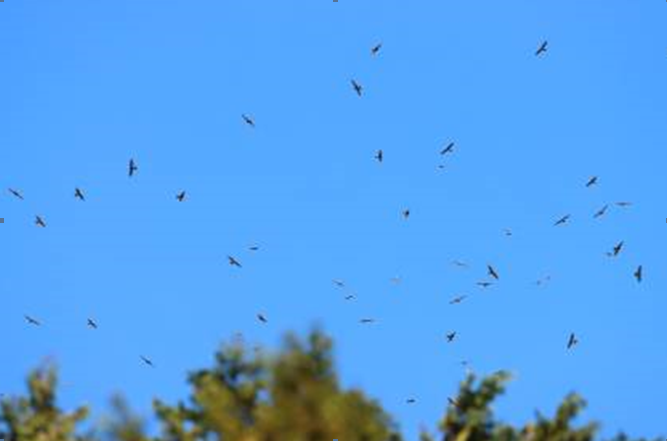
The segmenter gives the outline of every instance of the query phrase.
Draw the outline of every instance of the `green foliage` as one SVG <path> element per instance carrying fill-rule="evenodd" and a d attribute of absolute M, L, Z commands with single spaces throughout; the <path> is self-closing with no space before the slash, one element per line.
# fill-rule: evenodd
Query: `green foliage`
<path fill-rule="evenodd" d="M 281 441 L 322 441 L 336 439 L 343 441 L 402 441 L 395 423 L 376 401 L 367 398 L 361 390 L 342 390 L 333 365 L 331 340 L 320 332 L 312 332 L 304 342 L 293 335 L 286 336 L 283 351 L 271 358 L 247 351 L 242 343 L 225 346 L 217 353 L 213 367 L 193 372 L 188 379 L 191 389 L 189 400 L 171 405 L 158 400 L 154 402 L 155 414 L 160 427 L 159 434 L 154 437 L 147 435 L 143 422 L 132 413 L 122 399 L 117 397 L 112 400 L 113 418 L 103 428 L 100 435 L 81 435 L 76 427 L 87 417 L 88 410 L 82 407 L 68 414 L 56 406 L 56 371 L 52 368 L 37 370 L 28 377 L 28 396 L 3 400 L 0 409 L 0 425 L 8 441 Z M 573 422 L 585 405 L 585 401 L 574 394 L 567 396 L 552 418 L 537 414 L 535 421 L 517 429 L 496 420 L 490 406 L 498 396 L 504 393 L 509 375 L 503 371 L 479 380 L 471 374 L 461 383 L 457 397 L 452 399 L 438 427 L 439 436 L 421 433 L 420 441 L 594 441 L 597 428 L 595 423 L 574 427 Z M 612 441 L 631 441 L 625 435 L 620 434 Z"/>
<path fill-rule="evenodd" d="M 507 372 L 499 372 L 482 380 L 477 387 L 474 375 L 470 375 L 461 384 L 458 397 L 449 409 L 440 425 L 440 430 L 443 435 L 443 441 L 592 441 L 597 429 L 597 424 L 591 423 L 580 428 L 572 428 L 571 423 L 585 406 L 585 401 L 575 394 L 568 395 L 558 409 L 553 419 L 546 418 L 538 413 L 536 423 L 530 423 L 522 428 L 515 428 L 501 423 L 494 419 L 490 406 L 496 397 L 504 392 L 506 382 L 511 378 Z M 423 441 L 433 441 L 431 437 L 425 434 L 421 436 Z"/>
<path fill-rule="evenodd" d="M 156 400 L 155 408 L 162 425 L 162 441 L 189 441 L 214 439 L 248 441 L 273 440 L 308 441 L 334 439 L 349 439 L 371 441 L 385 441 L 393 435 L 393 423 L 378 404 L 366 398 L 361 391 L 342 391 L 334 371 L 331 354 L 331 340 L 315 331 L 305 344 L 292 335 L 287 336 L 284 351 L 274 359 L 269 360 L 259 356 L 249 357 L 243 346 L 238 344 L 221 350 L 216 356 L 216 365 L 212 368 L 195 372 L 189 379 L 192 389 L 190 403 L 180 403 L 173 407 Z"/>
<path fill-rule="evenodd" d="M 28 386 L 29 396 L 12 399 L 3 399 L 0 408 L 0 422 L 4 427 L 4 438 L 8 441 L 59 441 L 82 440 L 87 438 L 76 436 L 75 431 L 77 424 L 85 419 L 88 414 L 88 409 L 84 407 L 78 409 L 71 413 L 65 413 L 56 406 L 56 395 L 57 375 L 54 367 L 46 367 L 33 372 L 28 379 Z"/>

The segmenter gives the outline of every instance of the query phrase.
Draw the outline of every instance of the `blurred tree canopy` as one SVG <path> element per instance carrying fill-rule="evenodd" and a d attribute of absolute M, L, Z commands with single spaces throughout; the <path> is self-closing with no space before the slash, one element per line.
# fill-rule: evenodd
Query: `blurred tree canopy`
<path fill-rule="evenodd" d="M 340 441 L 403 441 L 395 421 L 377 403 L 358 390 L 342 390 L 333 365 L 331 340 L 321 332 L 315 330 L 303 341 L 292 335 L 287 335 L 283 350 L 272 358 L 248 350 L 239 342 L 224 346 L 216 355 L 214 367 L 193 372 L 188 379 L 192 393 L 187 401 L 171 405 L 155 399 L 154 410 L 160 429 L 157 435 L 147 435 L 143 422 L 130 411 L 122 399 L 116 398 L 112 401 L 113 415 L 106 424 L 84 433 L 81 427 L 88 415 L 88 409 L 83 407 L 67 413 L 56 406 L 57 375 L 53 367 L 40 368 L 28 377 L 28 395 L 24 397 L 3 398 L 0 410 L 0 429 L 6 441 L 323 441 L 336 439 Z M 596 439 L 597 424 L 591 423 L 575 427 L 572 422 L 585 405 L 585 401 L 574 394 L 567 396 L 552 418 L 537 414 L 536 420 L 520 427 L 505 425 L 494 417 L 490 405 L 504 390 L 509 377 L 506 372 L 500 372 L 479 380 L 472 373 L 462 382 L 457 396 L 452 398 L 438 427 L 438 435 L 422 433 L 420 441 L 586 441 Z M 621 433 L 613 441 L 628 441 L 627 437 Z"/>

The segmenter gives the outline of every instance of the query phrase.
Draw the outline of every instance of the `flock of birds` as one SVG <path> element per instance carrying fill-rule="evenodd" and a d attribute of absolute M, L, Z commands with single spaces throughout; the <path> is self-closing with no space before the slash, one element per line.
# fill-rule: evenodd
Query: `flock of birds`
<path fill-rule="evenodd" d="M 487 288 L 501 279 L 500 275 L 496 268 L 489 264 L 486 269 L 488 278 L 477 282 L 478 287 Z M 619 207 L 629 207 L 633 203 L 626 201 L 620 201 L 604 205 L 592 215 L 596 219 L 605 215 L 612 204 Z M 138 173 L 139 169 L 137 162 L 133 159 L 129 159 L 127 170 L 128 177 L 132 178 Z M 606 254 L 610 257 L 616 257 L 623 251 L 624 241 L 620 241 Z M 445 156 L 454 154 L 456 146 L 455 142 L 449 142 L 440 151 L 440 155 Z M 364 87 L 356 80 L 351 78 L 350 82 L 353 90 L 359 97 L 363 97 Z M 567 338 L 566 349 L 571 349 L 579 343 L 577 335 L 572 331 Z M 572 214 L 565 214 L 554 222 L 553 227 L 560 227 L 569 223 Z M 539 57 L 544 55 L 548 49 L 548 41 L 543 41 L 535 52 L 535 56 Z M 24 317 L 28 324 L 35 326 L 42 326 L 41 320 L 25 313 Z M 246 114 L 241 115 L 243 123 L 254 129 L 256 125 L 254 118 Z M 227 259 L 231 267 L 243 268 L 242 263 L 234 256 L 228 254 Z M 35 215 L 35 226 L 46 229 L 47 225 L 44 217 L 40 215 Z M 633 276 L 639 284 L 643 278 L 643 268 L 640 264 L 634 271 Z M 84 191 L 77 187 L 74 191 L 73 196 L 82 202 L 86 201 Z M 9 193 L 19 200 L 25 200 L 22 192 L 15 188 L 8 188 Z M 182 190 L 175 195 L 175 199 L 181 203 L 187 201 L 187 192 Z M 586 189 L 598 185 L 598 176 L 592 176 L 585 184 Z M 451 344 L 457 337 L 457 331 L 452 331 L 445 334 L 446 341 Z M 462 303 L 468 296 L 460 295 L 451 299 L 449 303 L 454 305 Z M 374 159 L 381 164 L 384 159 L 384 151 L 380 149 L 375 152 Z M 383 46 L 380 42 L 371 48 L 371 54 L 374 56 L 378 55 Z M 139 355 L 140 360 L 148 366 L 155 367 L 153 361 L 144 355 Z M 87 326 L 92 330 L 98 329 L 98 325 L 93 318 L 87 318 Z M 260 323 L 269 323 L 267 318 L 263 313 L 259 313 L 255 316 Z M 374 318 L 366 317 L 360 319 L 360 323 L 369 324 L 377 322 Z M 534 282 L 538 285 L 546 283 L 552 278 L 548 275 Z M 334 278 L 333 283 L 340 288 L 345 288 L 345 281 Z M 451 263 L 458 267 L 464 268 L 468 266 L 465 262 L 455 260 Z M 410 216 L 410 209 L 404 209 L 401 213 L 402 217 L 407 220 Z M 345 300 L 354 300 L 354 294 L 346 294 Z M 512 237 L 512 230 L 504 229 L 504 234 Z M 258 252 L 259 246 L 250 246 L 249 250 Z M 415 403 L 415 398 L 408 398 L 406 403 Z M 395 277 L 391 281 L 398 284 L 401 278 Z M 449 398 L 450 405 L 456 405 L 455 399 Z"/>
<path fill-rule="evenodd" d="M 500 278 L 498 273 L 492 265 L 487 265 L 487 272 L 490 279 L 477 282 L 477 285 L 483 288 L 487 288 Z M 456 142 L 450 142 L 440 150 L 440 154 L 444 156 L 454 153 Z M 619 256 L 624 244 L 623 240 L 613 247 L 612 251 L 605 253 L 611 257 Z M 577 345 L 579 341 L 575 333 L 570 333 L 568 338 L 566 348 L 570 349 Z M 544 55 L 548 49 L 548 41 L 544 40 L 535 52 L 535 56 L 539 57 Z M 351 83 L 352 87 L 356 94 L 361 97 L 363 94 L 363 86 L 356 80 L 352 78 Z M 566 214 L 556 220 L 553 225 L 556 227 L 567 224 L 571 218 L 571 214 Z M 606 204 L 593 214 L 593 218 L 597 219 L 605 215 L 611 204 Z M 633 275 L 637 282 L 641 282 L 643 277 L 643 269 L 641 264 L 634 271 Z M 592 176 L 585 184 L 586 189 L 598 184 L 598 176 Z M 451 305 L 462 303 L 467 297 L 467 295 L 461 295 L 454 298 L 450 301 Z M 384 151 L 381 149 L 375 153 L 375 159 L 381 164 L 384 159 Z M 446 339 L 449 343 L 453 342 L 457 335 L 457 331 L 453 331 L 446 334 Z M 377 55 L 382 47 L 381 43 L 372 47 L 371 52 L 373 55 Z M 628 207 L 633 204 L 628 201 L 619 201 L 614 204 L 620 207 Z M 536 284 L 540 285 L 550 280 L 551 276 L 545 276 L 537 281 Z M 408 219 L 410 215 L 410 209 L 403 209 L 402 213 L 403 219 Z M 465 267 L 468 265 L 463 262 L 456 260 L 453 264 L 460 267 Z M 365 318 L 360 321 L 366 324 L 376 322 L 371 318 Z M 508 229 L 503 229 L 505 235 L 512 236 L 512 231 Z M 343 282 L 339 280 L 334 280 L 335 284 L 341 287 L 343 286 Z M 348 295 L 345 300 L 351 300 L 354 295 Z M 442 168 L 443 164 L 438 166 Z"/>

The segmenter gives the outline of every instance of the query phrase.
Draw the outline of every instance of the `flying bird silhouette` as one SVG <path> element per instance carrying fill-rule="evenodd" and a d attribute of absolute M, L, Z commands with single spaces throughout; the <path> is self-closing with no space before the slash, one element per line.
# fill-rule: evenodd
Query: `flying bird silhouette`
<path fill-rule="evenodd" d="M 458 260 L 451 261 L 453 262 L 451 263 L 455 266 L 463 268 L 467 268 L 468 266 L 466 263 Z"/>
<path fill-rule="evenodd" d="M 20 191 L 15 189 L 9 188 L 8 189 L 8 190 L 12 195 L 21 200 L 24 200 L 24 198 Z"/>
<path fill-rule="evenodd" d="M 377 44 L 371 48 L 371 54 L 373 55 L 377 55 L 382 47 L 382 43 L 379 43 Z"/>
<path fill-rule="evenodd" d="M 562 225 L 566 223 L 570 219 L 571 215 L 569 213 L 558 220 L 554 223 L 554 226 Z"/>
<path fill-rule="evenodd" d="M 476 283 L 478 284 L 477 285 L 483 288 L 486 288 L 494 284 L 491 282 L 485 281 L 481 281 Z"/>
<path fill-rule="evenodd" d="M 140 359 L 147 365 L 151 367 L 155 367 L 152 361 L 146 357 L 142 355 L 140 355 Z"/>
<path fill-rule="evenodd" d="M 268 323 L 268 321 L 266 317 L 263 314 L 259 313 L 257 314 L 257 318 L 260 322 L 264 323 Z"/>
<path fill-rule="evenodd" d="M 226 256 L 228 257 L 228 261 L 231 266 L 235 266 L 241 268 L 242 266 L 238 260 L 231 256 Z"/>
<path fill-rule="evenodd" d="M 357 95 L 361 97 L 362 95 L 363 87 L 358 82 L 353 79 L 352 78 L 351 83 L 353 88 Z"/>
<path fill-rule="evenodd" d="M 512 231 L 508 228 L 504 228 L 503 231 L 505 235 L 506 236 L 511 237 L 513 235 Z"/>
<path fill-rule="evenodd" d="M 619 254 L 623 247 L 624 243 L 624 241 L 622 241 L 613 247 L 612 251 L 607 253 L 607 255 L 611 257 L 615 257 Z"/>
<path fill-rule="evenodd" d="M 242 118 L 247 125 L 253 128 L 255 127 L 255 123 L 253 118 L 252 117 L 245 114 L 241 114 Z"/>
<path fill-rule="evenodd" d="M 375 157 L 376 160 L 381 163 L 383 162 L 383 149 L 382 151 L 381 149 L 376 152 Z"/>
<path fill-rule="evenodd" d="M 85 198 L 81 189 L 79 188 L 75 188 L 75 190 L 74 197 L 80 199 L 81 201 L 85 201 Z"/>
<path fill-rule="evenodd" d="M 416 399 L 412 398 L 408 398 L 407 400 L 406 398 L 406 403 L 409 404 L 414 404 L 416 401 Z"/>
<path fill-rule="evenodd" d="M 32 325 L 39 326 L 41 325 L 40 321 L 28 315 L 24 315 L 25 320 L 30 324 Z"/>
<path fill-rule="evenodd" d="M 176 195 L 176 199 L 180 202 L 182 202 L 184 201 L 186 197 L 186 193 L 185 191 L 181 191 Z"/>
<path fill-rule="evenodd" d="M 579 342 L 574 333 L 571 333 L 567 344 L 567 349 L 571 349 L 573 347 L 579 343 L 577 342 Z"/>
<path fill-rule="evenodd" d="M 355 298 L 356 297 L 352 294 L 347 295 L 345 296 L 345 300 L 351 300 Z"/>
<path fill-rule="evenodd" d="M 138 171 L 138 167 L 135 162 L 134 159 L 130 159 L 128 167 L 128 173 L 129 177 L 131 177 Z"/>
<path fill-rule="evenodd" d="M 632 202 L 626 201 L 619 201 L 621 202 L 616 202 L 616 205 L 620 207 L 628 207 L 632 205 Z"/>
<path fill-rule="evenodd" d="M 467 299 L 467 295 L 462 295 L 454 298 L 448 303 L 453 304 L 458 304 L 462 302 L 466 297 Z"/>
<path fill-rule="evenodd" d="M 499 280 L 499 276 L 495 269 L 490 265 L 487 265 L 488 275 L 497 280 Z"/>
<path fill-rule="evenodd" d="M 250 246 L 249 249 L 251 251 L 257 251 L 259 250 L 259 246 L 253 245 L 254 246 Z"/>
<path fill-rule="evenodd" d="M 36 215 L 35 218 L 35 224 L 38 226 L 43 228 L 46 227 L 46 224 L 42 217 L 41 217 L 38 215 Z"/>
<path fill-rule="evenodd" d="M 368 324 L 376 322 L 375 321 L 375 319 L 371 318 L 362 318 L 361 320 L 360 318 L 360 323 L 364 324 Z"/>
<path fill-rule="evenodd" d="M 548 275 L 544 277 L 539 279 L 535 282 L 538 286 L 543 284 L 551 280 L 551 276 L 549 275 Z"/>
<path fill-rule="evenodd" d="M 98 327 L 96 323 L 93 319 L 89 318 L 87 320 L 87 324 L 90 328 L 95 329 L 99 328 Z"/>
<path fill-rule="evenodd" d="M 606 204 L 594 214 L 593 218 L 598 218 L 604 215 L 608 209 L 609 205 L 607 204 Z"/>
<path fill-rule="evenodd" d="M 460 406 L 459 405 L 457 401 L 453 398 L 451 397 L 447 397 L 448 402 L 451 406 L 456 407 Z"/>
<path fill-rule="evenodd" d="M 346 285 L 345 284 L 343 280 L 339 279 L 333 279 L 332 281 L 337 287 L 342 288 Z"/>
<path fill-rule="evenodd" d="M 538 49 L 535 53 L 536 56 L 538 56 L 546 52 L 547 51 L 548 41 L 544 40 Z"/>
<path fill-rule="evenodd" d="M 402 211 L 402 216 L 406 219 L 408 219 L 410 215 L 410 210 L 408 209 L 406 209 Z"/>
<path fill-rule="evenodd" d="M 450 332 L 450 333 L 446 335 L 447 339 L 447 343 L 449 343 L 453 342 L 455 337 L 456 337 L 456 331 L 452 332 Z"/>
<path fill-rule="evenodd" d="M 635 272 L 634 273 L 634 277 L 636 278 L 637 282 L 641 282 L 643 277 L 643 270 L 642 265 L 639 265 Z"/>
<path fill-rule="evenodd" d="M 441 155 L 445 155 L 453 152 L 455 144 L 454 142 L 450 142 L 446 147 L 442 149 L 440 153 Z"/>
<path fill-rule="evenodd" d="M 593 176 L 587 181 L 586 186 L 586 187 L 590 187 L 596 184 L 598 180 L 598 178 L 597 176 Z"/>

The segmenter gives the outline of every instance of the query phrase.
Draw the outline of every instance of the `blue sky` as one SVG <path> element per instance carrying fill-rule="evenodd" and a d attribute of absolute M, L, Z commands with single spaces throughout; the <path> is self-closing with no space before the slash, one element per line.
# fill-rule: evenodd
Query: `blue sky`
<path fill-rule="evenodd" d="M 463 375 L 464 358 L 481 374 L 509 368 L 517 377 L 495 408 L 503 420 L 520 423 L 533 417 L 535 408 L 550 413 L 566 393 L 577 390 L 590 401 L 585 417 L 602 420 L 605 435 L 623 429 L 634 435 L 664 435 L 667 360 L 665 244 L 667 112 L 667 4 L 659 1 L 373 1 L 130 1 L 103 2 L 6 0 L 0 7 L 0 149 L 2 272 L 0 279 L 0 392 L 22 393 L 25 373 L 51 355 L 62 371 L 62 403 L 67 406 L 88 402 L 103 412 L 113 391 L 124 391 L 136 409 L 147 415 L 153 395 L 175 400 L 185 396 L 185 372 L 210 364 L 218 344 L 240 330 L 249 341 L 275 348 L 285 330 L 305 331 L 318 323 L 335 338 L 337 362 L 345 385 L 363 387 L 401 421 L 401 429 L 413 440 L 421 423 L 433 428 Z M 489 263 L 500 272 L 500 281 L 485 291 L 477 287 Z M 603 218 L 592 219 L 602 205 L 632 200 L 631 208 L 612 206 Z M 623 239 L 626 249 L 614 260 L 604 254 Z M 564 350 L 570 331 L 578 335 L 581 343 L 571 352 Z M 138 162 L 138 175 L 127 178 L 127 160 Z M 365 87 L 360 99 L 349 85 L 353 77 Z M 547 38 L 549 51 L 538 59 L 533 52 Z M 27 326 L 24 313 L 42 320 L 41 328 Z M 455 152 L 443 159 L 438 152 L 453 140 Z M 555 229 L 553 222 L 570 212 L 570 224 Z M 244 268 L 230 268 L 225 256 L 236 255 Z M 641 263 L 645 278 L 639 285 L 631 275 Z M 241 113 L 254 116 L 255 130 L 242 123 Z M 86 202 L 73 199 L 74 186 L 84 189 Z M 157 369 L 142 366 L 139 355 L 151 357 Z M 89 315 L 100 324 L 97 332 L 85 328 Z M 13 198 L 6 187 L 21 189 L 26 200 Z M 46 219 L 47 229 L 33 225 L 37 213 Z M 447 345 L 444 334 L 456 329 L 456 342 Z M 190 199 L 178 204 L 174 196 L 185 189 Z M 467 293 L 464 303 L 449 305 L 450 298 Z M 372 58 L 369 48 L 382 41 L 381 53 Z M 467 270 L 450 265 L 455 258 L 469 263 Z M 375 317 L 377 324 L 360 326 L 361 317 Z M 373 160 L 376 149 L 385 151 L 382 165 Z M 347 282 L 344 291 L 330 282 L 337 277 Z M 584 187 L 592 175 L 599 176 L 598 186 Z M 258 311 L 269 317 L 266 326 L 256 321 Z M 534 281 L 548 274 L 550 282 L 538 287 Z M 407 221 L 400 214 L 406 207 L 412 211 Z"/>

